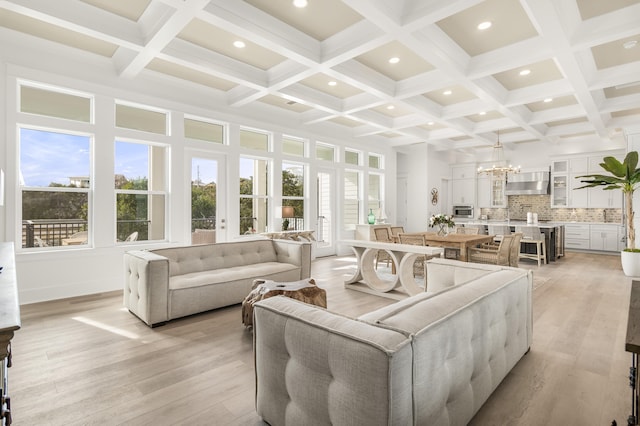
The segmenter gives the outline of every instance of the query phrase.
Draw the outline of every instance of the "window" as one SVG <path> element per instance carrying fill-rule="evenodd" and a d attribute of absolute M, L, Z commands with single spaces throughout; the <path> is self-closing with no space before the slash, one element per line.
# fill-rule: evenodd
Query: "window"
<path fill-rule="evenodd" d="M 167 117 L 167 113 L 163 111 L 151 109 L 151 108 L 135 106 L 122 103 L 116 104 L 116 127 L 137 130 L 152 133 L 165 135 L 168 134 Z"/>
<path fill-rule="evenodd" d="M 165 240 L 166 195 L 167 179 L 166 173 L 167 167 L 167 148 L 163 146 L 139 142 L 131 142 L 119 140 L 115 144 L 115 181 L 116 203 L 116 239 L 120 242 L 125 242 L 139 240 Z"/>
<path fill-rule="evenodd" d="M 247 148 L 260 151 L 269 151 L 269 135 L 265 133 L 247 130 L 240 130 L 240 147 Z"/>
<path fill-rule="evenodd" d="M 331 161 L 335 160 L 335 147 L 330 145 L 319 143 L 316 146 L 316 158 L 320 160 Z"/>
<path fill-rule="evenodd" d="M 370 154 L 369 157 L 369 167 L 372 168 L 376 169 L 380 169 L 383 167 L 382 162 L 382 158 L 380 155 L 374 154 Z"/>
<path fill-rule="evenodd" d="M 292 163 L 283 163 L 282 168 L 282 193 L 283 205 L 282 216 L 283 220 L 282 225 L 283 230 L 304 230 L 304 165 Z M 284 208 L 292 206 L 293 210 Z"/>
<path fill-rule="evenodd" d="M 293 137 L 284 136 L 282 140 L 282 150 L 284 154 L 300 157 L 304 157 L 305 153 L 305 143 L 303 140 L 292 138 Z"/>
<path fill-rule="evenodd" d="M 89 221 L 91 206 L 91 162 L 92 136 L 52 130 L 43 130 L 20 127 L 19 132 L 21 204 L 21 222 L 22 247 L 48 247 L 66 245 L 87 245 L 89 240 Z"/>
<path fill-rule="evenodd" d="M 346 164 L 355 165 L 359 165 L 360 163 L 360 154 L 359 152 L 346 149 L 345 152 L 345 162 Z"/>
<path fill-rule="evenodd" d="M 184 118 L 184 136 L 188 138 L 206 141 L 220 144 L 224 144 L 224 131 L 225 129 L 223 125 L 190 118 Z"/>
<path fill-rule="evenodd" d="M 346 230 L 354 230 L 356 225 L 360 222 L 360 214 L 359 210 L 360 202 L 360 172 L 348 170 L 344 174 L 344 189 L 343 212 L 343 223 Z"/>
<path fill-rule="evenodd" d="M 269 175 L 269 161 L 265 159 L 257 159 L 245 157 L 240 157 L 240 180 L 239 184 L 240 194 L 240 212 L 239 229 L 240 235 L 246 234 L 266 232 L 268 221 L 268 201 Z"/>
<path fill-rule="evenodd" d="M 371 211 L 375 214 L 376 218 L 381 219 L 386 218 L 386 214 L 384 210 L 382 199 L 382 175 L 378 174 L 370 173 L 368 176 L 368 197 L 367 212 Z"/>
<path fill-rule="evenodd" d="M 90 96 L 69 92 L 65 92 L 60 89 L 48 89 L 21 84 L 20 87 L 20 112 L 40 115 L 71 120 L 82 122 L 91 122 L 92 114 L 92 99 Z"/>

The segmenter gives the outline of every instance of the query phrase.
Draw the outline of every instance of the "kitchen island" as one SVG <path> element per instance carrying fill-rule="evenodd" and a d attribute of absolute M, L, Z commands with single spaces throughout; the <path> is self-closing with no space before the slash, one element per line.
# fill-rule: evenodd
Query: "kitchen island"
<path fill-rule="evenodd" d="M 545 238 L 545 242 L 547 255 L 546 263 L 557 260 L 564 255 L 564 224 L 555 222 L 539 222 L 536 224 L 529 224 L 525 221 L 513 220 L 505 221 L 483 220 L 474 220 L 462 221 L 456 221 L 461 225 L 466 225 L 483 226 L 480 232 L 487 234 L 489 225 L 505 225 L 510 226 L 511 231 L 515 232 L 516 226 L 535 226 L 539 227 Z M 526 250 L 535 249 L 525 244 Z"/>

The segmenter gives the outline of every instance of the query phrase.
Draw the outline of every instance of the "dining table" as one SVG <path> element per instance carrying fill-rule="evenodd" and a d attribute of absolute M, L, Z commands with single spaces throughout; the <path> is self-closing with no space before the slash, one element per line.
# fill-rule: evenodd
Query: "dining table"
<path fill-rule="evenodd" d="M 467 261 L 467 248 L 472 247 L 491 242 L 494 240 L 495 235 L 467 234 L 450 233 L 445 235 L 440 235 L 435 232 L 413 232 L 408 235 L 424 235 L 425 239 L 425 243 L 429 246 L 441 247 L 446 248 L 451 248 L 459 250 L 459 260 L 463 261 Z"/>

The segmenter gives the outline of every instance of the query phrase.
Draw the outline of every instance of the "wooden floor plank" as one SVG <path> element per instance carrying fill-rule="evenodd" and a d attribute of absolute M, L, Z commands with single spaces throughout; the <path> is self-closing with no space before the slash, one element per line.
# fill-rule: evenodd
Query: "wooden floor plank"
<path fill-rule="evenodd" d="M 17 332 L 13 343 L 14 365 L 9 373 L 14 425 L 157 425 L 161 424 L 258 426 L 263 424 L 255 413 L 252 335 L 241 323 L 241 307 L 237 305 L 170 322 L 152 330 L 123 308 L 121 291 L 22 306 L 22 328 Z M 631 356 L 624 351 L 630 280 L 621 273 L 619 256 L 570 252 L 559 261 L 538 267 L 535 262 L 523 261 L 520 266 L 534 271 L 535 285 L 533 296 L 534 333 L 531 351 L 519 362 L 473 419 L 473 425 L 609 425 L 614 418 L 622 425 L 630 412 L 631 395 L 627 379 Z M 348 316 L 356 316 L 395 302 L 390 299 L 344 289 L 343 280 L 355 270 L 355 258 L 348 256 L 317 259 L 312 266 L 313 275 L 319 286 L 326 289 L 329 309 Z"/>

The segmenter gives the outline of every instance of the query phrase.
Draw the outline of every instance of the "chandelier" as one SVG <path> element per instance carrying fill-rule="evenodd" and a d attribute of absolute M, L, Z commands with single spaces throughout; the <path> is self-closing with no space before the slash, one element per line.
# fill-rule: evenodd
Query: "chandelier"
<path fill-rule="evenodd" d="M 511 165 L 512 164 L 507 165 L 504 155 L 503 147 L 499 139 L 499 131 L 498 136 L 496 144 L 493 146 L 492 159 L 492 167 L 485 169 L 481 167 L 478 167 L 477 174 L 484 174 L 496 176 L 506 176 L 507 173 L 520 173 L 520 166 L 515 167 Z"/>

